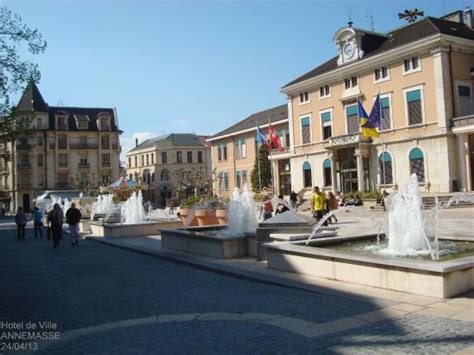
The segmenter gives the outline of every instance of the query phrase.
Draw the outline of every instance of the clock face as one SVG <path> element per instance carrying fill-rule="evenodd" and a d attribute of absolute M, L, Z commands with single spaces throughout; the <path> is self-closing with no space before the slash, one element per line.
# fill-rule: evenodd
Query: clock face
<path fill-rule="evenodd" d="M 353 52 L 353 47 L 351 43 L 346 43 L 343 49 L 344 56 L 347 58 L 350 58 L 352 56 Z"/>

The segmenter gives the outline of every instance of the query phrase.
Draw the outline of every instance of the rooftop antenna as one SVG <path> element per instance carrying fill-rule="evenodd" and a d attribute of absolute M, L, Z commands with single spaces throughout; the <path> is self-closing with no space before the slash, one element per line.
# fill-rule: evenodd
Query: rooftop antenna
<path fill-rule="evenodd" d="M 414 9 L 407 9 L 403 12 L 398 14 L 399 19 L 405 19 L 408 23 L 412 23 L 420 16 L 424 16 L 424 12 L 416 8 Z"/>
<path fill-rule="evenodd" d="M 370 22 L 370 27 L 372 32 L 376 31 L 375 30 L 374 25 L 374 18 L 372 14 L 368 14 L 367 13 L 366 18 L 368 18 Z"/>
<path fill-rule="evenodd" d="M 349 12 L 348 17 L 349 21 L 348 22 L 348 26 L 351 27 L 352 27 L 353 23 L 351 14 Z"/>

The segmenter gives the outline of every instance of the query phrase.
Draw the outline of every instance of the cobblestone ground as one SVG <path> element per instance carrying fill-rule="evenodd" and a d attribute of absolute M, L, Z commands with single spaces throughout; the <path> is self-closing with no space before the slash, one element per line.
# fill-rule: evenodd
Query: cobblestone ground
<path fill-rule="evenodd" d="M 250 312 L 285 317 L 318 324 L 335 321 L 392 305 L 391 301 L 368 299 L 355 299 L 343 293 L 331 295 L 266 284 L 206 271 L 144 255 L 138 254 L 89 241 L 81 241 L 79 247 L 70 247 L 67 235 L 59 249 L 53 249 L 49 241 L 32 238 L 32 229 L 27 230 L 26 240 L 17 241 L 11 224 L 0 223 L 0 283 L 0 321 L 52 321 L 57 323 L 62 333 L 117 322 L 162 315 L 203 314 L 218 312 L 225 314 L 244 314 Z M 472 324 L 447 319 L 411 314 L 396 320 L 388 320 L 364 325 L 328 335 L 307 337 L 279 326 L 248 321 L 216 320 L 184 321 L 124 326 L 114 329 L 106 329 L 54 343 L 40 352 L 46 354 L 155 353 L 189 352 L 196 353 L 320 352 L 329 353 L 352 352 L 359 353 L 382 352 L 449 353 L 474 344 Z"/>

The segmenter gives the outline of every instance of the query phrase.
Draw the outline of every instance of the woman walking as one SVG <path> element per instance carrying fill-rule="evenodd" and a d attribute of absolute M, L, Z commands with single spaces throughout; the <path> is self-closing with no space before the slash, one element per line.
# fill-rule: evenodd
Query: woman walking
<path fill-rule="evenodd" d="M 51 230 L 53 238 L 53 248 L 59 247 L 59 241 L 61 240 L 62 236 L 62 228 L 64 216 L 63 212 L 58 203 L 54 204 L 53 210 L 48 214 L 48 219 L 50 220 L 51 226 Z"/>

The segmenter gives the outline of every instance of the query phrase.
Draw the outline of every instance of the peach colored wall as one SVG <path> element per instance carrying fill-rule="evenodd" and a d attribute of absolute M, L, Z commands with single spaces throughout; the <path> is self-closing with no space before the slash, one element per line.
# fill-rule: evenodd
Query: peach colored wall
<path fill-rule="evenodd" d="M 227 172 L 229 177 L 229 190 L 222 193 L 232 193 L 236 185 L 235 176 L 235 171 L 247 170 L 247 182 L 249 183 L 255 160 L 256 153 L 255 144 L 255 131 L 253 130 L 249 132 L 238 134 L 233 136 L 210 142 L 211 146 L 212 168 L 215 172 L 216 176 L 221 172 Z M 239 140 L 240 139 L 246 139 L 247 154 L 246 158 L 242 158 L 234 159 L 234 141 Z M 227 143 L 227 161 L 218 161 L 218 150 L 217 146 L 223 143 Z M 288 122 L 274 125 L 275 130 L 282 129 L 288 129 Z M 268 140 L 268 128 L 262 128 L 262 131 L 266 134 Z"/>
<path fill-rule="evenodd" d="M 390 80 L 375 84 L 373 70 L 358 75 L 358 83 L 360 91 L 364 96 L 362 101 L 366 111 L 370 112 L 374 98 L 379 90 L 383 94 L 391 94 L 392 126 L 394 130 L 407 127 L 406 107 L 404 89 L 416 86 L 423 86 L 423 94 L 424 123 L 433 123 L 437 122 L 435 94 L 435 86 L 432 54 L 426 53 L 421 56 L 421 71 L 403 76 L 403 60 L 388 64 Z M 310 90 L 310 103 L 299 105 L 299 97 L 292 98 L 295 150 L 296 154 L 314 153 L 318 151 L 323 151 L 328 142 L 321 141 L 321 129 L 320 112 L 331 108 L 333 112 L 333 136 L 347 135 L 345 108 L 341 100 L 344 93 L 344 80 L 333 83 L 328 83 L 331 87 L 331 98 L 319 99 L 319 87 L 315 90 Z M 305 115 L 311 115 L 311 128 L 312 140 L 311 144 L 302 146 L 300 118 Z M 413 127 L 409 130 L 404 130 L 400 133 L 394 133 L 394 136 L 401 137 L 416 136 L 422 133 L 433 132 L 437 129 L 424 125 L 420 127 Z"/>

